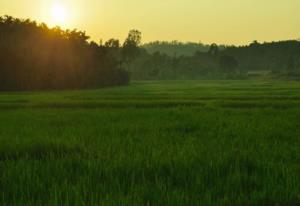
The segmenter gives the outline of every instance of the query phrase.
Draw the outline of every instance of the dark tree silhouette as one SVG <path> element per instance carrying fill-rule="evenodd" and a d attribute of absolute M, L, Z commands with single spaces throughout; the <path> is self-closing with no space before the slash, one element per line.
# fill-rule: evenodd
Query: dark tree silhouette
<path fill-rule="evenodd" d="M 125 63 L 129 64 L 139 55 L 140 51 L 139 47 L 141 43 L 141 32 L 140 32 L 137 30 L 131 30 L 128 35 L 128 36 L 123 45 L 122 52 L 122 57 Z"/>
<path fill-rule="evenodd" d="M 247 71 L 255 70 L 274 71 L 275 76 L 300 77 L 300 42 L 295 40 L 265 43 L 253 42 L 246 46 L 205 45 L 200 43 L 182 43 L 177 41 L 167 42 L 153 42 L 145 45 L 141 45 L 141 33 L 137 30 L 131 30 L 123 44 L 117 39 L 112 39 L 100 44 L 90 41 L 85 32 L 74 30 L 63 30 L 58 27 L 50 28 L 45 24 L 40 24 L 27 19 L 23 20 L 4 15 L 0 20 L 0 90 L 26 90 L 95 88 L 129 83 L 129 75 L 135 79 L 193 79 L 216 78 L 243 78 L 247 76 Z"/>
<path fill-rule="evenodd" d="M 147 43 L 142 45 L 142 47 L 146 49 L 146 51 L 152 54 L 156 52 L 161 52 L 159 53 L 165 54 L 172 57 L 181 56 L 187 56 L 191 57 L 192 56 L 197 52 L 208 52 L 211 45 L 207 45 L 200 43 L 186 42 L 186 43 L 175 41 L 168 42 L 166 41 L 155 41 L 153 42 Z M 224 48 L 225 47 L 219 45 L 220 49 L 220 50 Z"/>
<path fill-rule="evenodd" d="M 105 42 L 105 47 L 119 49 L 120 47 L 120 43 L 118 39 L 109 39 L 109 40 Z"/>
<path fill-rule="evenodd" d="M 51 29 L 45 24 L 38 24 L 34 21 L 28 19 L 23 20 L 9 16 L 0 17 L 0 90 L 32 90 L 55 89 L 72 89 L 95 88 L 114 85 L 127 84 L 129 80 L 128 74 L 120 67 L 118 53 L 114 50 L 118 50 L 119 44 L 116 40 L 110 41 L 104 46 L 100 46 L 94 42 L 88 42 L 89 37 L 83 32 L 75 30 L 63 30 L 57 27 Z"/>
<path fill-rule="evenodd" d="M 217 44 L 214 43 L 212 44 L 211 45 L 208 52 L 210 55 L 217 57 L 219 53 L 219 48 Z"/>
<path fill-rule="evenodd" d="M 126 67 L 130 72 L 132 78 L 137 79 L 200 79 L 211 78 L 215 79 L 222 78 L 246 78 L 249 71 L 254 71 L 261 70 L 272 75 L 271 71 L 277 74 L 273 77 L 288 77 L 294 79 L 294 77 L 300 78 L 300 41 L 293 40 L 285 41 L 265 43 L 261 43 L 254 41 L 250 44 L 246 46 L 226 46 L 213 44 L 210 46 L 202 47 L 198 44 L 182 43 L 177 41 L 169 42 L 152 42 L 140 47 L 138 57 L 133 59 L 130 65 Z M 190 51 L 194 51 L 194 55 L 191 55 Z M 235 65 L 238 61 L 238 66 Z"/>
<path fill-rule="evenodd" d="M 138 47 L 139 45 L 140 47 L 141 41 L 141 32 L 137 30 L 130 30 L 127 38 L 125 41 L 124 45 L 133 44 Z"/>

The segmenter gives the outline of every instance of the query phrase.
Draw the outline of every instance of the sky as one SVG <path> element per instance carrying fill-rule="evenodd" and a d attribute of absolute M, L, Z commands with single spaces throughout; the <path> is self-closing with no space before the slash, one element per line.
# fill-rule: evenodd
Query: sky
<path fill-rule="evenodd" d="M 51 26 L 58 25 L 64 28 L 75 28 L 87 32 L 91 39 L 97 42 L 101 39 L 104 41 L 110 38 L 117 38 L 121 40 L 125 39 L 130 29 L 137 29 L 142 32 L 143 42 L 159 40 L 171 41 L 172 40 L 210 43 L 244 45 L 256 40 L 261 42 L 268 41 L 274 41 L 300 38 L 300 0 L 0 0 L 0 15 L 6 14 L 21 18 L 28 18 L 40 22 L 44 22 Z"/>

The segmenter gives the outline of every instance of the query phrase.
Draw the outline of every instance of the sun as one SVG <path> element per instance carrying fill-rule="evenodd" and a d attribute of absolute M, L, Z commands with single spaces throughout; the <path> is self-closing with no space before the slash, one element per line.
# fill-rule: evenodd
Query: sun
<path fill-rule="evenodd" d="M 65 7 L 63 6 L 65 5 L 59 4 L 54 4 L 51 8 L 51 16 L 53 24 L 61 26 L 64 26 L 66 24 L 67 18 L 67 12 Z"/>

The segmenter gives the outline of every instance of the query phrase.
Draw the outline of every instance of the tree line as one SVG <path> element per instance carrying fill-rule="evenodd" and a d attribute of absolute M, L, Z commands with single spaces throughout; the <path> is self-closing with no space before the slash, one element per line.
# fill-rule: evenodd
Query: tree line
<path fill-rule="evenodd" d="M 175 40 L 170 42 L 166 41 L 156 41 L 143 44 L 142 46 L 148 53 L 152 54 L 158 51 L 169 56 L 175 57 L 176 56 L 192 56 L 198 51 L 202 52 L 206 52 L 210 49 L 210 45 L 208 44 L 204 44 L 200 42 L 199 43 L 191 42 L 180 42 Z M 221 50 L 226 46 L 222 45 L 218 45 Z"/>
<path fill-rule="evenodd" d="M 248 71 L 271 71 L 273 75 L 281 76 L 300 77 L 300 42 L 296 40 L 266 43 L 260 43 L 256 41 L 246 46 L 227 46 L 214 44 L 206 45 L 199 43 L 161 42 L 157 41 L 146 44 L 141 44 L 142 34 L 137 30 L 131 30 L 123 43 L 113 38 L 103 43 L 91 42 L 85 32 L 74 30 L 64 30 L 58 27 L 50 28 L 45 23 L 39 24 L 28 19 L 20 19 L 9 16 L 2 16 L 0 20 L 0 90 L 38 90 L 61 89 L 76 89 L 95 88 L 128 84 L 131 78 L 136 80 L 183 79 L 239 79 L 248 78 Z"/>
<path fill-rule="evenodd" d="M 230 78 L 243 78 L 245 75 L 239 64 L 238 60 L 234 57 L 225 53 L 225 47 L 212 44 L 205 49 L 199 44 L 199 50 L 195 50 L 194 55 L 170 55 L 164 52 L 166 45 L 173 48 L 168 50 L 169 51 L 174 50 L 174 48 L 183 47 L 196 49 L 194 44 L 192 47 L 190 43 L 172 44 L 163 43 L 164 49 L 150 52 L 148 50 L 148 43 L 146 47 L 141 47 L 138 55 L 127 68 L 133 79 L 146 79 L 150 80 L 155 79 L 204 79 L 211 78 L 209 79 Z M 160 46 L 152 46 L 156 43 L 151 43 L 152 48 L 161 48 L 161 43 L 157 42 Z"/>
<path fill-rule="evenodd" d="M 248 72 L 265 71 L 273 77 L 284 77 L 300 79 L 300 41 L 294 40 L 287 40 L 289 41 L 271 42 L 260 43 L 254 40 L 251 44 L 244 46 L 228 46 L 213 44 L 209 46 L 201 44 L 192 43 L 168 42 L 153 42 L 143 45 L 140 49 L 139 55 L 127 69 L 130 71 L 133 79 L 221 79 L 244 79 L 249 77 Z M 178 55 L 183 48 L 185 54 Z"/>
<path fill-rule="evenodd" d="M 124 57 L 119 54 L 120 47 L 119 42 L 109 41 L 103 45 L 88 41 L 89 39 L 85 32 L 74 30 L 64 30 L 58 27 L 50 28 L 45 23 L 39 24 L 28 19 L 20 19 L 9 16 L 0 17 L 0 90 L 38 90 L 61 89 L 74 89 L 95 88 L 118 85 L 124 85 L 129 83 L 129 74 L 123 67 L 122 59 L 128 58 L 131 51 L 128 47 L 137 46 L 129 38 L 122 48 Z"/>

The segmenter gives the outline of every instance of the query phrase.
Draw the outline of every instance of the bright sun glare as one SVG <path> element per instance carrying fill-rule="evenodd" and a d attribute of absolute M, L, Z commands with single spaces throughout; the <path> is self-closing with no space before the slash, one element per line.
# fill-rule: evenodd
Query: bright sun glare
<path fill-rule="evenodd" d="M 56 4 L 52 6 L 51 10 L 52 22 L 55 24 L 60 26 L 64 26 L 66 22 L 67 14 L 66 10 L 64 6 L 60 4 Z"/>

